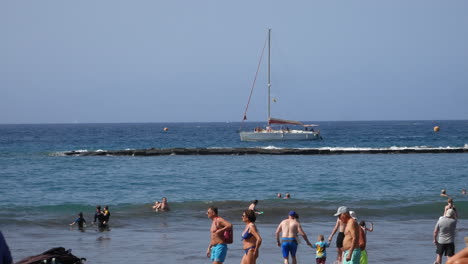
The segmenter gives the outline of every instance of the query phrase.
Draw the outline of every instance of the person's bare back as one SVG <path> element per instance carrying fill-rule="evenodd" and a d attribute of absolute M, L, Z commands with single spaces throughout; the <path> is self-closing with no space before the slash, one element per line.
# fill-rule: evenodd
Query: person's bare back
<path fill-rule="evenodd" d="M 287 220 L 283 220 L 280 225 L 281 225 L 282 237 L 295 238 L 297 238 L 297 235 L 299 231 L 299 222 L 295 219 L 285 219 Z"/>

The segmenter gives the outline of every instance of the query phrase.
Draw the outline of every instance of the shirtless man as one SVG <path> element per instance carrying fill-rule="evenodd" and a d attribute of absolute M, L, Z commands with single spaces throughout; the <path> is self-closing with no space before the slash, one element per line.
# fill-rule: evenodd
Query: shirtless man
<path fill-rule="evenodd" d="M 167 199 L 168 198 L 164 197 L 162 198 L 162 202 L 156 201 L 154 206 L 153 207 L 154 211 L 161 211 L 166 212 L 170 210 L 170 208 L 167 202 Z"/>
<path fill-rule="evenodd" d="M 285 264 L 289 264 L 289 254 L 291 252 L 292 264 L 297 264 L 296 255 L 297 247 L 298 243 L 297 242 L 297 237 L 299 233 L 307 243 L 307 245 L 312 246 L 301 226 L 300 222 L 298 220 L 298 215 L 294 210 L 289 213 L 288 219 L 283 220 L 279 225 L 276 232 L 277 245 L 282 248 L 282 251 Z M 280 241 L 279 234 L 282 233 L 282 241 Z"/>
<path fill-rule="evenodd" d="M 337 231 L 339 231 L 338 234 L 336 241 L 337 253 L 337 261 L 338 263 L 342 263 L 342 255 L 343 241 L 345 236 L 344 233 L 346 225 L 345 223 L 340 220 L 340 217 L 338 217 L 334 228 L 331 234 L 328 239 L 328 240 L 330 244 L 333 238 L 333 237 Z"/>
<path fill-rule="evenodd" d="M 207 211 L 208 218 L 212 220 L 212 224 L 210 230 L 210 242 L 208 248 L 206 252 L 207 257 L 209 257 L 214 264 L 220 264 L 224 262 L 228 249 L 225 243 L 224 238 L 224 232 L 227 230 L 232 228 L 232 224 L 221 217 L 218 216 L 218 210 L 215 206 L 210 206 Z"/>
<path fill-rule="evenodd" d="M 337 213 L 333 216 L 338 216 L 341 221 L 345 224 L 343 246 L 342 251 L 343 249 L 344 255 L 343 264 L 359 264 L 360 262 L 361 251 L 359 247 L 359 237 L 360 239 L 359 231 L 360 229 L 356 221 L 351 217 L 347 207 L 343 206 L 338 208 Z"/>

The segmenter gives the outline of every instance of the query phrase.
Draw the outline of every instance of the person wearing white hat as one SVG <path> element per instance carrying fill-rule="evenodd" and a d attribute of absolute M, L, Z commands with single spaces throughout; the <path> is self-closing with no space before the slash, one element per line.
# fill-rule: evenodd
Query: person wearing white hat
<path fill-rule="evenodd" d="M 345 223 L 340 220 L 340 217 L 337 217 L 337 219 L 336 223 L 332 232 L 328 238 L 328 242 L 331 243 L 333 237 L 338 230 L 338 234 L 336 239 L 337 257 L 336 262 L 341 263 L 342 263 L 342 250 L 344 237 L 344 233 L 346 225 Z M 346 207 L 340 207 L 339 210 L 341 208 L 343 212 L 348 210 L 347 209 Z"/>
<path fill-rule="evenodd" d="M 360 262 L 361 251 L 359 247 L 360 229 L 355 219 L 352 218 L 348 209 L 346 206 L 340 206 L 334 216 L 338 216 L 341 221 L 346 225 L 344 232 L 343 249 L 342 247 L 344 253 L 343 258 L 343 264 L 359 264 Z"/>
<path fill-rule="evenodd" d="M 436 255 L 437 253 L 435 264 L 442 264 L 442 256 L 444 253 L 448 260 L 455 254 L 455 247 L 454 243 L 455 233 L 457 223 L 457 219 L 455 217 L 455 211 L 452 209 L 447 209 L 445 216 L 440 218 L 435 226 L 434 231 L 434 243 L 436 246 Z"/>

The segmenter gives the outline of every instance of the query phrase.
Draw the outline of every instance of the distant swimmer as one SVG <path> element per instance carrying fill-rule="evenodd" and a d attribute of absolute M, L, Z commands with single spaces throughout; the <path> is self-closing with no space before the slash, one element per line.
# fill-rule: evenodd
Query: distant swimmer
<path fill-rule="evenodd" d="M 165 212 L 170 211 L 170 208 L 166 197 L 163 197 L 162 200 L 162 202 L 156 201 L 153 207 L 153 210 L 156 211 L 161 211 Z"/>
<path fill-rule="evenodd" d="M 277 193 L 277 198 L 281 199 L 282 198 L 282 194 L 281 193 Z"/>
<path fill-rule="evenodd" d="M 466 195 L 467 191 L 466 193 L 466 189 L 462 189 L 461 192 L 462 195 Z"/>
<path fill-rule="evenodd" d="M 83 213 L 81 212 L 79 212 L 78 217 L 74 222 L 69 225 L 72 226 L 76 224 L 78 225 L 79 229 L 83 229 L 83 227 L 86 227 L 86 221 L 83 217 Z"/>
<path fill-rule="evenodd" d="M 289 193 L 286 193 L 284 199 L 290 199 L 291 197 Z"/>
<path fill-rule="evenodd" d="M 448 198 L 447 203 L 447 204 L 444 209 L 444 215 L 443 213 L 444 217 L 449 209 L 453 209 L 454 211 L 454 218 L 457 219 L 458 219 L 458 216 L 457 211 L 453 202 L 453 199 L 452 198 Z"/>
<path fill-rule="evenodd" d="M 440 196 L 444 197 L 448 197 L 448 196 L 445 189 L 442 189 L 441 192 Z"/>
<path fill-rule="evenodd" d="M 263 214 L 263 211 L 259 211 L 256 209 L 257 203 L 258 205 L 258 200 L 253 200 L 249 206 L 249 208 L 248 209 L 253 211 L 257 214 Z"/>

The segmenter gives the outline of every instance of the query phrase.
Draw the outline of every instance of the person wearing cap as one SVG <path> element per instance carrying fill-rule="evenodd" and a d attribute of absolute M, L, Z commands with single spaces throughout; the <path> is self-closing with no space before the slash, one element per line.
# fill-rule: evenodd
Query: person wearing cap
<path fill-rule="evenodd" d="M 435 264 L 442 264 L 442 256 L 444 253 L 448 260 L 455 254 L 455 247 L 454 243 L 455 233 L 457 221 L 455 217 L 455 211 L 452 209 L 448 209 L 444 217 L 440 217 L 434 229 L 434 243 L 437 247 L 436 252 L 436 259 Z"/>
<path fill-rule="evenodd" d="M 341 221 L 345 224 L 343 247 L 342 249 L 344 253 L 343 258 L 343 264 L 360 264 L 361 251 L 359 247 L 359 241 L 360 235 L 359 231 L 360 229 L 355 219 L 352 218 L 348 209 L 346 206 L 340 206 L 334 216 L 338 216 Z"/>
<path fill-rule="evenodd" d="M 298 242 L 297 241 L 298 234 L 302 236 L 305 241 L 306 241 L 307 245 L 312 246 L 301 226 L 300 222 L 298 221 L 299 215 L 294 211 L 290 211 L 288 215 L 288 219 L 283 220 L 279 225 L 276 231 L 277 246 L 282 248 L 282 252 L 285 264 L 289 264 L 289 254 L 291 254 L 292 264 L 297 264 L 296 254 Z M 280 242 L 280 232 L 283 235 Z"/>

